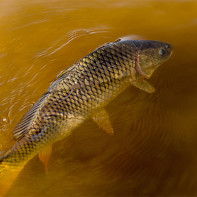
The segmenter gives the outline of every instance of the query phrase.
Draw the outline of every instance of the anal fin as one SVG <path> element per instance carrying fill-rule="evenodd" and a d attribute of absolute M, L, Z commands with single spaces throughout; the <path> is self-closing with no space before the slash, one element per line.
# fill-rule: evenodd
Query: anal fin
<path fill-rule="evenodd" d="M 49 162 L 51 156 L 52 150 L 52 145 L 50 145 L 48 146 L 42 150 L 39 154 L 39 159 L 41 160 L 45 167 L 46 172 L 48 172 Z"/>
<path fill-rule="evenodd" d="M 102 129 L 109 134 L 112 135 L 114 134 L 114 131 L 110 121 L 108 112 L 104 109 L 101 109 L 94 114 L 92 116 L 93 121 Z"/>

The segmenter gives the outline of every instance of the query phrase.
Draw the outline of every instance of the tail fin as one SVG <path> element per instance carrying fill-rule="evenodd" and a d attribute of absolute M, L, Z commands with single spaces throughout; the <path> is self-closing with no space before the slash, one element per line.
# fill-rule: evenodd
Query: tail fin
<path fill-rule="evenodd" d="M 18 167 L 16 168 L 12 166 L 14 165 L 12 165 L 7 162 L 6 163 L 6 159 L 8 155 L 4 155 L 0 157 L 0 197 L 4 196 L 7 192 L 13 183 L 17 176 L 21 170 L 22 167 L 18 168 Z"/>

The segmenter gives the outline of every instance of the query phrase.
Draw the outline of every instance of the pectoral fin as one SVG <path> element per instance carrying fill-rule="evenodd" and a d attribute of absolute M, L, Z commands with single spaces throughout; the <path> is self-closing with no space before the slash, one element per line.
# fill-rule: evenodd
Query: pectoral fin
<path fill-rule="evenodd" d="M 109 134 L 112 135 L 114 134 L 114 131 L 110 121 L 108 112 L 104 109 L 102 109 L 98 111 L 92 116 L 92 118 L 97 125 Z"/>
<path fill-rule="evenodd" d="M 149 93 L 153 93 L 155 90 L 155 88 L 149 83 L 145 80 L 144 79 L 140 79 L 138 80 L 130 82 L 133 84 L 131 85 L 133 85 L 140 89 L 145 91 Z"/>
<path fill-rule="evenodd" d="M 45 169 L 47 173 L 48 171 L 49 162 L 52 151 L 52 146 L 50 145 L 48 146 L 42 150 L 39 154 L 39 158 L 45 166 Z"/>

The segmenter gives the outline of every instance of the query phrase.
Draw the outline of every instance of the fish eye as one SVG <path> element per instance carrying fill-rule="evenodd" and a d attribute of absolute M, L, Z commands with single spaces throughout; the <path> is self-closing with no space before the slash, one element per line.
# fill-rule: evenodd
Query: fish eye
<path fill-rule="evenodd" d="M 166 52 L 165 49 L 161 48 L 159 51 L 159 55 L 164 56 Z"/>

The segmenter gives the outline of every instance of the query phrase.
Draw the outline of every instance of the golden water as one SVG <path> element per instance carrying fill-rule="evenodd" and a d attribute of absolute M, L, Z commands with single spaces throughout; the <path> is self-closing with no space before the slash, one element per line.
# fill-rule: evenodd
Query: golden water
<path fill-rule="evenodd" d="M 128 36 L 134 39 L 148 39 L 164 41 L 172 44 L 175 49 L 172 58 L 160 67 L 149 81 L 157 89 L 155 93 L 149 94 L 133 87 L 129 88 L 107 107 L 115 132 L 114 136 L 110 136 L 97 127 L 92 120 L 88 120 L 78 128 L 74 130 L 71 136 L 53 145 L 53 151 L 49 166 L 49 171 L 46 175 L 44 167 L 36 155 L 25 167 L 8 192 L 6 196 L 97 196 L 172 195 L 197 195 L 197 58 L 197 1 L 159 0 L 90 0 L 86 1 L 80 0 L 36 0 L 32 1 L 24 0 L 0 0 L 0 151 L 6 150 L 14 144 L 12 132 L 18 121 L 34 102 L 42 95 L 59 72 L 72 64 L 104 43 L 114 41 L 119 38 Z"/>

